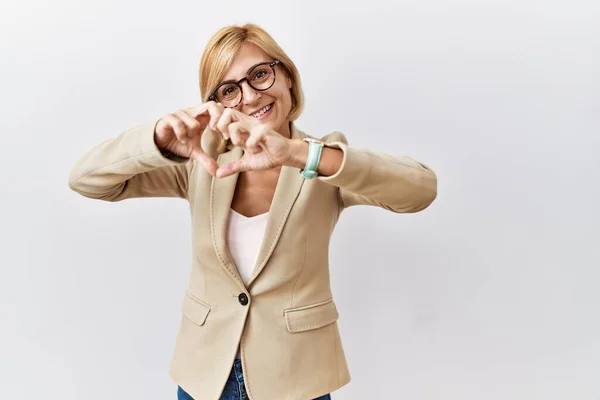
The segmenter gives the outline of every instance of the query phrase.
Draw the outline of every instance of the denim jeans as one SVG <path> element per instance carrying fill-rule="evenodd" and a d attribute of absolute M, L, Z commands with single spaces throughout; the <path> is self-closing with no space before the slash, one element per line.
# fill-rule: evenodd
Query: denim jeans
<path fill-rule="evenodd" d="M 236 359 L 233 366 L 229 377 L 222 394 L 220 400 L 247 400 L 248 398 L 244 383 L 244 379 L 242 373 L 242 367 L 240 359 Z M 178 400 L 194 400 L 191 396 L 180 387 L 178 387 Z M 331 400 L 331 396 L 328 394 L 313 400 Z"/>

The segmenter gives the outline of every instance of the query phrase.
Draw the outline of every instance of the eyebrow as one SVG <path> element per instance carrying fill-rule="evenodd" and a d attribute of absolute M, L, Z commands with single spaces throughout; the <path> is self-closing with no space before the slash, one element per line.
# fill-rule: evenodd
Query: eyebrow
<path fill-rule="evenodd" d="M 244 78 L 240 78 L 243 79 L 249 74 L 252 69 L 261 64 L 269 63 L 271 61 L 263 61 L 255 64 L 248 68 L 245 74 Z M 217 86 L 228 83 L 237 83 L 238 80 L 232 79 L 224 81 L 223 81 L 217 84 Z"/>

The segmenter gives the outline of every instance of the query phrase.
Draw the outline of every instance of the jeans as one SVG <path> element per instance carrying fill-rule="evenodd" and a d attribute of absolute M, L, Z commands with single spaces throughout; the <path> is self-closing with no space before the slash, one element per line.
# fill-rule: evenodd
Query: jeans
<path fill-rule="evenodd" d="M 248 398 L 244 383 L 244 379 L 242 373 L 242 368 L 241 361 L 236 358 L 229 377 L 222 394 L 219 400 L 247 400 Z M 178 400 L 194 400 L 191 396 L 180 387 L 178 387 Z M 331 396 L 328 394 L 313 400 L 331 400 Z"/>

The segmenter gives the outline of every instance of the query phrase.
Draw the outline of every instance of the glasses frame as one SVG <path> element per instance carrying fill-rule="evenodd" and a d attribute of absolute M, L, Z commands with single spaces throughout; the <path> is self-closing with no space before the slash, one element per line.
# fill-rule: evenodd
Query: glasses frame
<path fill-rule="evenodd" d="M 277 78 L 275 66 L 281 64 L 281 60 L 273 60 L 275 61 L 262 62 L 254 65 L 247 70 L 245 77 L 237 81 L 233 80 L 225 81 L 221 83 L 213 90 L 208 98 L 209 101 L 213 101 L 218 102 L 216 94 L 221 86 L 233 84 L 238 86 L 240 90 L 241 95 L 239 101 L 235 105 L 231 106 L 226 106 L 226 108 L 235 108 L 242 102 L 243 98 L 243 89 L 241 85 L 245 80 L 251 88 L 257 91 L 265 91 L 271 88 L 274 84 Z M 248 76 L 253 69 L 263 65 L 268 65 L 271 67 L 273 74 L 273 81 L 268 87 L 263 89 L 259 89 L 253 86 L 250 81 Z"/>

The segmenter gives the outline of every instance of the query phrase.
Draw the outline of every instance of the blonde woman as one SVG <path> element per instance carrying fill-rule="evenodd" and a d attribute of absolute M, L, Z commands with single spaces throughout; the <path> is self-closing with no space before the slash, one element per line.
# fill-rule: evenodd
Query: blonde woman
<path fill-rule="evenodd" d="M 421 212 L 435 200 L 437 192 L 436 174 L 425 165 L 405 156 L 393 156 L 350 146 L 343 133 L 335 132 L 319 138 L 301 131 L 295 123 L 303 108 L 303 94 L 297 67 L 268 33 L 254 24 L 227 27 L 216 32 L 205 48 L 199 68 L 202 104 L 170 113 L 158 119 L 127 130 L 90 150 L 72 169 L 69 186 L 85 197 L 109 201 L 143 197 L 181 197 L 189 202 L 192 220 L 193 252 L 190 278 L 182 300 L 180 323 L 169 374 L 178 385 L 178 398 L 208 400 L 283 400 L 330 399 L 330 393 L 348 383 L 350 378 L 337 324 L 339 314 L 331 294 L 328 256 L 330 237 L 342 210 L 355 205 L 373 205 L 397 213 Z"/>

